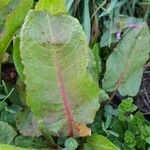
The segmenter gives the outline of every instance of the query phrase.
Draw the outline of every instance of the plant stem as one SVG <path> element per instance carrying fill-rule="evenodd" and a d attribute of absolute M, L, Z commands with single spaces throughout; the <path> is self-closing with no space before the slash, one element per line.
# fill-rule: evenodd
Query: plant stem
<path fill-rule="evenodd" d="M 42 134 L 48 142 L 50 146 L 50 147 L 57 148 L 57 146 L 51 135 L 51 133 L 44 127 L 45 128 L 41 127 L 43 128 L 39 130 L 43 133 Z M 43 126 L 43 125 L 42 124 L 42 126 Z"/>

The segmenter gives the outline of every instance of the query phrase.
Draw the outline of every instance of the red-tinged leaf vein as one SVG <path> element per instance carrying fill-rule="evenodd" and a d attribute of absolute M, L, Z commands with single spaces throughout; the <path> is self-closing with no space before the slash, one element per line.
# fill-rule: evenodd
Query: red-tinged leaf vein
<path fill-rule="evenodd" d="M 58 61 L 56 64 L 57 77 L 58 77 L 57 81 L 58 79 L 59 90 L 60 88 L 60 93 L 62 97 L 64 108 L 65 113 L 67 120 L 68 130 L 68 134 L 69 136 L 73 136 L 73 117 L 70 104 L 69 101 L 69 97 L 68 99 L 67 93 L 65 89 L 65 86 L 62 74 L 61 67 Z"/>

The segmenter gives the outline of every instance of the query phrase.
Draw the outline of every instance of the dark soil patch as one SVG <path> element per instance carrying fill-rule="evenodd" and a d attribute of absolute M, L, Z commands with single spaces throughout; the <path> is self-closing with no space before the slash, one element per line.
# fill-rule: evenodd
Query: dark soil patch
<path fill-rule="evenodd" d="M 139 110 L 145 114 L 146 115 L 150 115 L 150 61 L 146 66 L 145 64 L 144 74 L 143 72 L 143 77 L 139 93 L 138 94 L 135 98 L 135 102 Z"/>
<path fill-rule="evenodd" d="M 2 80 L 6 81 L 5 82 L 10 84 L 13 85 L 16 83 L 17 77 L 17 73 L 15 68 L 13 64 L 9 63 L 5 63 L 7 64 L 2 64 Z"/>

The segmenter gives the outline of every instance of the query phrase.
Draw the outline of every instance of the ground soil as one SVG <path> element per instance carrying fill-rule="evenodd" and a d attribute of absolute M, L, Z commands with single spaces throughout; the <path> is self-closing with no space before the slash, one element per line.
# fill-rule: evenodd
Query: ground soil
<path fill-rule="evenodd" d="M 5 63 L 7 64 L 2 64 L 2 80 L 6 81 L 5 82 L 10 84 L 13 85 L 16 83 L 17 77 L 17 73 L 13 64 L 9 63 Z"/>
<path fill-rule="evenodd" d="M 146 115 L 150 115 L 150 62 L 146 65 L 145 66 L 143 76 L 143 77 L 140 89 L 138 94 L 135 98 L 135 102 L 138 107 L 138 109 Z"/>

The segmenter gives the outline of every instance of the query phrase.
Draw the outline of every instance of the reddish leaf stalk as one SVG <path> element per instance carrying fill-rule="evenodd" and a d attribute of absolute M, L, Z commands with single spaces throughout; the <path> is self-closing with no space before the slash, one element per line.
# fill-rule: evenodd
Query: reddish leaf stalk
<path fill-rule="evenodd" d="M 62 97 L 64 108 L 65 114 L 67 119 L 68 127 L 68 135 L 72 137 L 73 135 L 73 116 L 71 111 L 71 107 L 69 103 L 69 101 L 65 88 L 65 86 L 62 75 L 61 67 L 59 63 L 55 64 L 57 65 L 56 67 L 57 71 L 58 81 L 59 86 L 61 95 Z"/>

